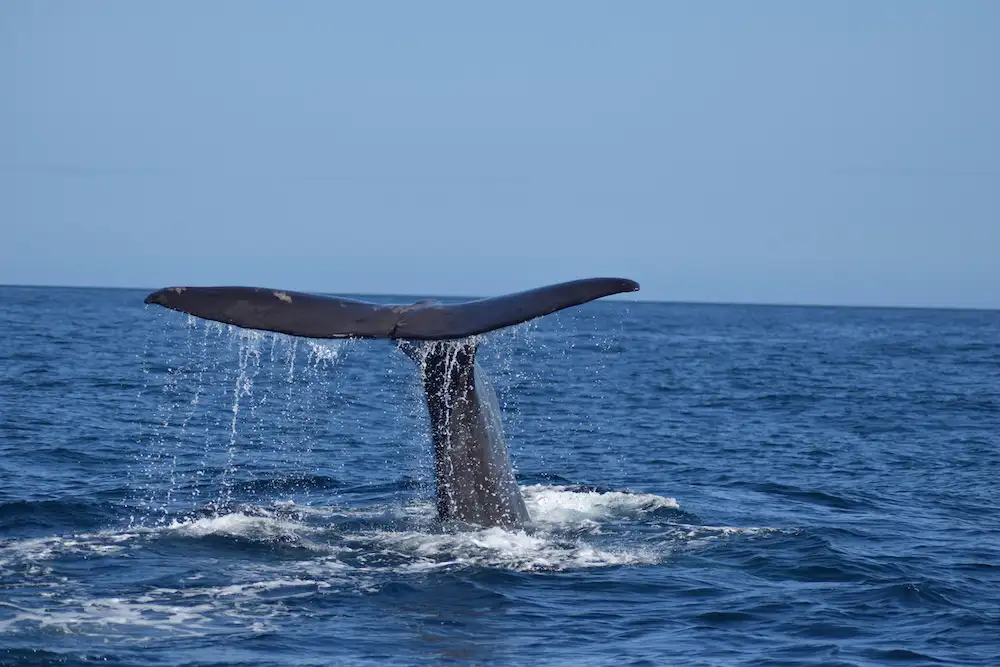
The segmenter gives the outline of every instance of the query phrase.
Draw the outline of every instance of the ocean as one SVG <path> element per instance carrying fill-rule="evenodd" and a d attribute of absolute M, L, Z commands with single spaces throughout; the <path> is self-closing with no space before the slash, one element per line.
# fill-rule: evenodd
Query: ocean
<path fill-rule="evenodd" d="M 512 455 L 533 522 L 524 531 L 446 529 L 435 521 L 429 424 L 414 364 L 387 341 L 316 341 L 233 329 L 144 304 L 138 290 L 1 287 L 0 304 L 0 664 L 9 665 L 667 665 L 1000 665 L 1000 312 L 679 304 L 602 300 L 485 337 L 478 358 L 497 386 Z"/>

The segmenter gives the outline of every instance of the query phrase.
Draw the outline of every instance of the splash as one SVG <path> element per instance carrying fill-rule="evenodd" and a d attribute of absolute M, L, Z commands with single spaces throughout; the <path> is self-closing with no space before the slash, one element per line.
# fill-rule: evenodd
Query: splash
<path fill-rule="evenodd" d="M 252 395 L 253 383 L 260 370 L 261 357 L 260 352 L 260 344 L 264 337 L 264 333 L 243 329 L 238 329 L 236 334 L 239 338 L 238 368 L 233 389 L 232 418 L 230 426 L 229 445 L 227 451 L 227 462 L 223 473 L 222 482 L 223 490 L 220 500 L 223 505 L 229 505 L 232 500 L 232 478 L 236 472 L 237 428 L 240 410 L 240 402 L 242 397 Z"/>
<path fill-rule="evenodd" d="M 144 351 L 143 366 L 145 382 L 140 394 L 154 394 L 155 421 L 142 427 L 135 465 L 130 469 L 133 493 L 130 501 L 133 525 L 163 524 L 171 514 L 191 510 L 200 505 L 226 506 L 240 500 L 245 478 L 264 477 L 277 478 L 290 469 L 304 469 L 311 459 L 317 420 L 328 417 L 321 409 L 337 390 L 334 368 L 340 364 L 351 345 L 346 341 L 302 343 L 293 337 L 238 328 L 185 316 L 182 339 L 169 329 L 152 333 Z"/>
<path fill-rule="evenodd" d="M 632 517 L 662 509 L 679 509 L 679 505 L 674 498 L 655 495 L 617 491 L 601 491 L 581 490 L 568 486 L 530 485 L 521 488 L 531 516 L 535 522 L 546 524 L 594 523 L 615 518 Z"/>
<path fill-rule="evenodd" d="M 239 511 L 230 513 L 192 519 L 175 519 L 165 529 L 181 536 L 199 538 L 209 536 L 235 537 L 252 541 L 296 543 L 304 542 L 307 535 L 319 533 L 322 529 L 309 526 L 299 522 L 282 518 L 273 514 L 249 514 Z"/>

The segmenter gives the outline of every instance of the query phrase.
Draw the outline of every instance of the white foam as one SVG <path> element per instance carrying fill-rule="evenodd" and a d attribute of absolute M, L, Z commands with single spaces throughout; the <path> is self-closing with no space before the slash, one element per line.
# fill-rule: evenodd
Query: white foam
<path fill-rule="evenodd" d="M 661 556 L 649 550 L 639 549 L 618 551 L 600 549 L 579 540 L 560 540 L 549 534 L 529 534 L 524 531 L 506 531 L 499 527 L 479 531 L 450 533 L 388 532 L 375 534 L 372 538 L 374 542 L 417 559 L 399 568 L 404 571 L 415 571 L 455 566 L 499 567 L 523 571 L 544 570 L 559 570 L 632 564 L 647 564 L 657 562 Z"/>
<path fill-rule="evenodd" d="M 324 529 L 307 525 L 303 523 L 269 513 L 262 515 L 251 515 L 241 512 L 230 513 L 194 519 L 176 520 L 163 529 L 185 537 L 200 538 L 211 536 L 233 537 L 258 542 L 281 542 L 320 551 L 327 550 L 325 546 L 310 540 L 309 536 L 321 533 Z"/>
<path fill-rule="evenodd" d="M 223 586 L 179 589 L 165 588 L 153 589 L 148 595 L 137 600 L 141 602 L 150 602 L 159 597 L 179 597 L 183 598 L 204 597 L 214 598 L 237 597 L 255 597 L 263 593 L 291 588 L 296 589 L 304 589 L 299 595 L 307 595 L 315 590 L 329 588 L 332 583 L 322 580 L 281 577 L 277 579 L 234 584 Z M 296 597 L 296 595 L 283 595 L 283 597 Z"/>
<path fill-rule="evenodd" d="M 11 611 L 0 625 L 0 633 L 40 626 L 95 636 L 119 635 L 128 640 L 153 631 L 196 635 L 253 631 L 269 618 L 282 613 L 282 606 L 270 604 L 273 599 L 323 595 L 331 589 L 375 592 L 388 578 L 444 569 L 493 568 L 530 572 L 659 564 L 679 549 L 699 548 L 730 536 L 767 534 L 774 529 L 691 525 L 656 519 L 657 535 L 649 535 L 647 523 L 641 540 L 630 534 L 632 523 L 657 510 L 679 508 L 673 497 L 617 491 L 589 491 L 567 486 L 530 485 L 522 488 L 532 521 L 526 530 L 509 531 L 498 528 L 452 532 L 433 532 L 434 503 L 423 499 L 402 506 L 353 508 L 299 505 L 290 500 L 276 501 L 268 508 L 249 508 L 218 515 L 180 518 L 156 527 L 139 527 L 94 533 L 0 542 L 0 570 L 15 568 L 20 578 L 38 591 L 38 605 L 2 603 Z M 171 536 L 198 539 L 216 535 L 268 543 L 290 543 L 314 552 L 307 558 L 285 559 L 267 566 L 248 564 L 235 557 L 215 573 L 225 579 L 207 586 L 194 575 L 177 588 L 157 588 L 130 599 L 118 598 L 76 599 L 70 582 L 44 566 L 44 562 L 69 553 L 102 559 L 131 555 L 149 541 Z M 376 517 L 388 513 L 402 520 L 407 529 L 363 531 L 341 536 L 331 527 L 339 518 Z M 609 539 L 599 534 L 610 525 L 623 539 Z"/>
<path fill-rule="evenodd" d="M 34 628 L 48 629 L 71 634 L 135 641 L 146 641 L 152 632 L 196 636 L 267 631 L 266 620 L 289 613 L 283 606 L 272 604 L 275 594 L 282 599 L 311 596 L 332 586 L 331 579 L 298 578 L 286 573 L 275 578 L 267 578 L 271 571 L 252 570 L 231 573 L 238 581 L 226 585 L 189 588 L 155 588 L 140 596 L 81 599 L 59 594 L 67 589 L 60 585 L 56 591 L 39 597 L 42 604 L 37 608 L 0 602 L 0 606 L 10 610 L 9 617 L 0 622 L 0 634 Z"/>
<path fill-rule="evenodd" d="M 593 524 L 610 519 L 630 517 L 662 509 L 679 509 L 676 499 L 652 494 L 629 493 L 618 491 L 583 491 L 564 486 L 533 485 L 522 487 L 526 505 L 533 522 L 537 524 Z"/>
<path fill-rule="evenodd" d="M 759 536 L 777 533 L 790 532 L 787 530 L 764 527 L 742 527 L 677 524 L 669 534 L 670 538 L 676 541 L 681 541 L 686 547 L 695 547 L 702 546 L 707 542 L 713 541 L 734 536 Z"/>
<path fill-rule="evenodd" d="M 731 536 L 758 536 L 776 531 L 768 528 L 680 524 L 658 517 L 644 525 L 641 539 L 630 532 L 634 526 L 621 519 L 638 520 L 656 510 L 679 508 L 674 498 L 639 493 L 586 491 L 567 486 L 530 485 L 522 488 L 532 521 L 526 530 L 511 531 L 497 528 L 451 532 L 428 531 L 422 527 L 433 525 L 434 503 L 423 499 L 402 506 L 353 508 L 299 505 L 291 501 L 277 501 L 267 508 L 249 508 L 224 514 L 176 519 L 165 525 L 0 542 L 0 571 L 12 565 L 23 584 L 38 593 L 16 604 L 1 602 L 0 634 L 41 629 L 138 643 L 158 634 L 194 636 L 267 632 L 272 621 L 295 612 L 274 600 L 328 595 L 332 591 L 350 590 L 360 594 L 375 593 L 388 581 L 441 569 L 498 568 L 528 573 L 622 566 L 644 566 L 662 562 L 678 550 L 703 548 Z M 289 542 L 313 551 L 306 558 L 280 559 L 267 565 L 249 563 L 235 555 L 218 563 L 209 578 L 197 572 L 168 588 L 154 588 L 132 596 L 89 598 L 80 596 L 82 589 L 40 563 L 70 553 L 98 559 L 134 555 L 149 542 L 177 535 L 195 539 L 218 535 L 262 542 Z M 352 531 L 343 537 L 329 526 L 339 517 L 376 517 L 387 513 L 402 519 L 407 530 Z M 600 535 L 600 527 L 612 524 L 618 532 L 613 539 Z"/>
<path fill-rule="evenodd" d="M 27 563 L 34 567 L 38 567 L 38 562 L 52 559 L 68 553 L 101 556 L 111 556 L 123 553 L 127 547 L 125 543 L 139 536 L 140 531 L 107 531 L 79 534 L 68 537 L 58 536 L 12 540 L 0 543 L 0 568 L 4 568 L 16 563 Z"/>
<path fill-rule="evenodd" d="M 208 613 L 213 610 L 210 604 L 192 605 L 161 604 L 114 598 L 99 598 L 88 600 L 64 599 L 57 608 L 51 603 L 38 611 L 3 602 L 0 605 L 15 610 L 11 618 L 0 622 L 0 633 L 8 632 L 26 624 L 68 633 L 101 636 L 106 637 L 114 632 L 113 627 L 153 629 L 195 636 L 201 635 L 197 628 L 209 622 Z"/>

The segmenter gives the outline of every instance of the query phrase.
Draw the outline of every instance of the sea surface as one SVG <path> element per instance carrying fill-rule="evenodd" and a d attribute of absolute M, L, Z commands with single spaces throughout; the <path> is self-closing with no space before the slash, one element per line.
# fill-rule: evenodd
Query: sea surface
<path fill-rule="evenodd" d="M 533 521 L 524 531 L 455 529 L 436 522 L 428 420 L 414 364 L 386 341 L 314 341 L 233 329 L 143 304 L 143 291 L 5 287 L 0 288 L 0 664 L 11 665 L 589 665 L 1000 665 L 1000 312 L 700 305 L 600 301 L 485 337 L 478 357 L 499 391 L 514 462 Z"/>

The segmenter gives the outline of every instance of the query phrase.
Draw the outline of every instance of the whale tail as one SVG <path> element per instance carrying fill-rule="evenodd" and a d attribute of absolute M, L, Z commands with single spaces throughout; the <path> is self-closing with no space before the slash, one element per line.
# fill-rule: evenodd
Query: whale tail
<path fill-rule="evenodd" d="M 407 305 L 379 304 L 345 298 L 252 287 L 170 287 L 151 293 L 144 301 L 202 318 L 248 328 L 311 338 L 381 338 L 403 340 L 451 340 L 473 336 L 516 324 L 613 294 L 636 291 L 640 286 L 632 280 L 617 278 L 592 278 L 561 283 L 506 295 L 452 304 L 422 301 Z"/>
<path fill-rule="evenodd" d="M 432 427 L 438 517 L 488 527 L 518 528 L 531 520 L 519 489 L 500 422 L 500 409 L 493 389 L 474 361 L 478 340 L 469 337 L 519 323 L 611 294 L 638 290 L 637 282 L 616 278 L 595 278 L 568 282 L 503 296 L 453 304 L 421 301 L 408 305 L 385 305 L 343 298 L 248 287 L 171 287 L 150 294 L 145 301 L 203 318 L 248 328 L 313 338 L 383 338 L 396 340 L 400 348 L 418 364 Z"/>

